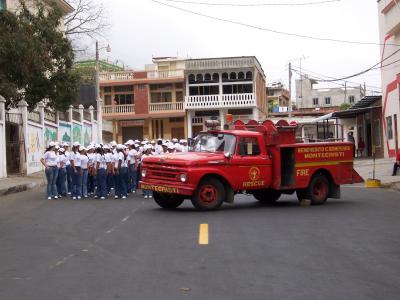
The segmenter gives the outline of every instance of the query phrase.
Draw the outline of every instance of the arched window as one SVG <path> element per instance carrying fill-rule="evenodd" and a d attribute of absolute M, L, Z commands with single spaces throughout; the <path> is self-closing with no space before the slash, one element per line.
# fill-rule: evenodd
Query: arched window
<path fill-rule="evenodd" d="M 190 74 L 188 77 L 189 84 L 191 84 L 195 83 L 195 75 L 194 74 Z"/>
<path fill-rule="evenodd" d="M 215 82 L 219 82 L 219 74 L 218 73 L 214 73 L 212 76 L 212 80 Z"/>
<path fill-rule="evenodd" d="M 228 81 L 229 78 L 228 73 L 223 73 L 222 76 L 222 81 Z"/>
<path fill-rule="evenodd" d="M 253 79 L 253 73 L 250 71 L 249 70 L 246 74 L 246 79 Z"/>
<path fill-rule="evenodd" d="M 230 80 L 236 80 L 237 76 L 236 78 L 236 73 L 235 72 L 231 72 L 230 75 Z"/>
<path fill-rule="evenodd" d="M 203 75 L 201 74 L 197 74 L 196 77 L 196 82 L 203 82 Z"/>
<path fill-rule="evenodd" d="M 245 76 L 243 72 L 239 72 L 238 75 L 238 79 L 243 80 L 241 79 L 245 79 Z"/>
<path fill-rule="evenodd" d="M 211 74 L 207 73 L 206 73 L 204 77 L 204 80 L 207 81 L 211 81 Z"/>

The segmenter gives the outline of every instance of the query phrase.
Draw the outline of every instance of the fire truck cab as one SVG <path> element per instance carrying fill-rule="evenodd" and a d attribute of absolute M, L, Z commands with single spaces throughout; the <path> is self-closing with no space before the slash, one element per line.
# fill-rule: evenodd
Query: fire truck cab
<path fill-rule="evenodd" d="M 198 210 L 214 210 L 220 208 L 223 202 L 233 203 L 235 194 L 245 192 L 252 195 L 261 203 L 272 203 L 278 200 L 281 195 L 296 193 L 299 200 L 309 199 L 313 205 L 323 204 L 329 198 L 340 198 L 340 185 L 364 182 L 353 168 L 352 143 L 340 142 L 308 143 L 296 143 L 296 125 L 291 125 L 283 120 L 276 124 L 268 120 L 261 124 L 256 121 L 251 121 L 246 124 L 240 121 L 236 121 L 232 130 L 217 130 L 218 123 L 212 120 L 206 125 L 211 129 L 201 133 L 195 138 L 190 151 L 185 153 L 175 153 L 158 156 L 148 157 L 142 162 L 142 179 L 140 183 L 141 188 L 154 191 L 154 201 L 163 208 L 172 209 L 182 204 L 185 199 L 189 199 Z"/>

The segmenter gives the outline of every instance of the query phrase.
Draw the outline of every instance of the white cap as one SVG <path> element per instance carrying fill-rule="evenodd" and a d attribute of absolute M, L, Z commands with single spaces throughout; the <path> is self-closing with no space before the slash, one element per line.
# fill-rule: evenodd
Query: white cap
<path fill-rule="evenodd" d="M 106 150 L 110 149 L 110 146 L 109 145 L 105 145 L 104 144 L 103 149 Z"/>
<path fill-rule="evenodd" d="M 127 145 L 133 145 L 134 143 L 135 142 L 131 139 L 129 140 L 124 144 Z"/>
<path fill-rule="evenodd" d="M 155 144 L 155 141 L 153 140 L 149 143 L 154 144 Z"/>
<path fill-rule="evenodd" d="M 56 143 L 55 148 L 56 150 L 60 149 L 60 148 Z"/>
<path fill-rule="evenodd" d="M 152 146 L 147 144 L 144 146 L 144 150 L 146 151 L 153 148 L 152 147 Z"/>
<path fill-rule="evenodd" d="M 48 145 L 50 147 L 54 147 L 56 145 L 55 142 L 51 141 L 50 141 Z"/>
<path fill-rule="evenodd" d="M 140 147 L 140 144 L 136 143 L 134 145 L 135 149 L 136 148 Z"/>
<path fill-rule="evenodd" d="M 167 147 L 169 148 L 167 149 L 175 149 L 175 146 L 171 143 L 169 143 Z"/>
<path fill-rule="evenodd" d="M 79 146 L 80 146 L 80 143 L 78 142 L 74 142 L 73 145 L 74 147 Z"/>
<path fill-rule="evenodd" d="M 62 147 L 69 147 L 69 143 L 67 142 L 63 142 L 62 145 Z"/>
<path fill-rule="evenodd" d="M 142 145 L 146 145 L 148 143 L 146 141 L 142 141 L 141 144 Z"/>
<path fill-rule="evenodd" d="M 118 150 L 123 150 L 124 149 L 124 145 L 120 144 L 119 144 L 116 146 Z"/>
<path fill-rule="evenodd" d="M 79 148 L 80 153 L 82 151 L 87 151 L 87 149 L 85 147 L 81 146 Z"/>
<path fill-rule="evenodd" d="M 62 153 L 66 151 L 65 150 L 64 148 L 60 148 L 59 151 L 60 152 Z"/>
<path fill-rule="evenodd" d="M 174 143 L 178 143 L 178 139 L 177 138 L 173 138 L 172 141 Z"/>
<path fill-rule="evenodd" d="M 114 141 L 112 141 L 111 143 L 110 141 L 110 145 L 113 147 L 117 146 L 117 143 Z"/>
<path fill-rule="evenodd" d="M 182 140 L 181 138 L 179 141 L 180 144 L 183 144 L 184 142 L 183 138 Z"/>

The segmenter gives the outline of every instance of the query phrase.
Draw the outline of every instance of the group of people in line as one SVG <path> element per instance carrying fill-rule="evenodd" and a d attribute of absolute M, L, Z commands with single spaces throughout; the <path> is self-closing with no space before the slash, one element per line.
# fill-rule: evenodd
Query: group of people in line
<path fill-rule="evenodd" d="M 73 200 L 77 200 L 93 196 L 97 199 L 104 199 L 110 196 L 113 190 L 114 198 L 126 199 L 130 193 L 135 193 L 141 178 L 141 166 L 142 162 L 146 157 L 154 155 L 161 155 L 166 153 L 185 152 L 189 150 L 188 144 L 186 140 L 173 138 L 171 141 L 161 139 L 149 141 L 129 140 L 124 144 L 117 144 L 114 140 L 109 144 L 91 144 L 87 147 L 84 147 L 78 143 L 73 143 L 71 150 L 69 143 L 64 143 L 50 142 L 41 160 L 45 170 L 47 181 L 47 197 L 49 200 L 70 196 Z M 152 192 L 148 190 L 143 190 L 143 194 L 144 198 L 152 198 Z"/>

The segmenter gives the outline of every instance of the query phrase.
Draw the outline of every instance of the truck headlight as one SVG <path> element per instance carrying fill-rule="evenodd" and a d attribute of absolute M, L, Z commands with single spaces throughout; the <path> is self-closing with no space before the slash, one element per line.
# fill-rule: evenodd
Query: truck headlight
<path fill-rule="evenodd" d="M 183 183 L 187 181 L 187 174 L 185 173 L 181 174 L 180 175 L 180 179 L 182 183 L 183 181 Z"/>
<path fill-rule="evenodd" d="M 141 176 L 144 178 L 145 178 L 147 174 L 147 170 L 145 169 L 144 168 L 141 172 Z"/>

